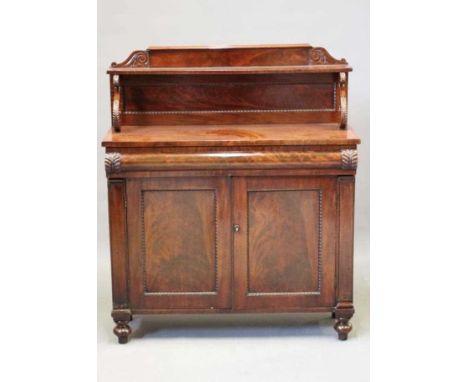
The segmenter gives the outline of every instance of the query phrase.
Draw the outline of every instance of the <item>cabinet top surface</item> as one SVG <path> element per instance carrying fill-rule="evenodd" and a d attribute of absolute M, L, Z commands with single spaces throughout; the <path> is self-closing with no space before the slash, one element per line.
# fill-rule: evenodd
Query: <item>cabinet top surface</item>
<path fill-rule="evenodd" d="M 103 139 L 102 145 L 106 147 L 150 147 L 173 146 L 231 146 L 274 145 L 355 145 L 360 143 L 358 136 L 350 129 L 339 129 L 335 123 L 320 123 L 308 124 L 289 124 L 223 125 L 176 125 L 140 126 L 123 126 L 121 132 L 114 133 L 110 130 Z"/>

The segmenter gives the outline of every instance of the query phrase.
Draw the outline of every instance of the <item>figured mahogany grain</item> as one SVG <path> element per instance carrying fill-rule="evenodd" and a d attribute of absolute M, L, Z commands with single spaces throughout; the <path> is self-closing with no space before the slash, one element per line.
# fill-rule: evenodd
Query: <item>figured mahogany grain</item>
<path fill-rule="evenodd" d="M 216 146 L 220 147 L 231 146 L 274 145 L 357 145 L 361 141 L 351 129 L 341 130 L 337 124 L 317 124 L 278 124 L 216 125 L 204 126 L 192 125 L 170 126 L 124 126 L 119 134 L 108 131 L 101 144 L 106 147 L 131 147 L 192 146 Z"/>
<path fill-rule="evenodd" d="M 248 254 L 249 258 L 248 277 L 248 293 L 317 292 L 319 288 L 319 278 L 318 259 L 320 248 L 319 228 L 320 224 L 320 190 L 250 190 L 248 194 L 248 220 L 246 229 L 248 229 Z"/>
<path fill-rule="evenodd" d="M 143 215 L 144 227 L 146 292 L 154 293 L 165 292 L 216 292 L 216 286 L 216 195 L 215 190 L 146 190 L 142 195 L 144 208 Z"/>
<path fill-rule="evenodd" d="M 231 306 L 230 297 L 230 218 L 228 181 L 224 178 L 213 177 L 199 178 L 167 178 L 143 180 L 138 178 L 127 180 L 130 282 L 130 306 L 146 309 L 215 308 L 227 308 Z"/>
<path fill-rule="evenodd" d="M 334 240 L 336 228 L 334 222 L 336 214 L 336 180 L 331 177 L 314 178 L 308 177 L 280 177 L 259 177 L 233 178 L 233 222 L 240 225 L 240 230 L 234 234 L 234 286 L 234 305 L 236 309 L 268 309 L 322 306 L 333 305 L 334 295 L 335 252 Z"/>
<path fill-rule="evenodd" d="M 272 110 L 323 110 L 336 111 L 336 90 L 334 82 L 324 83 L 302 83 L 289 85 L 270 83 L 258 83 L 251 81 L 238 84 L 233 83 L 197 84 L 161 84 L 141 87 L 131 86 L 126 87 L 124 92 L 126 107 L 124 113 L 173 112 L 200 112 L 204 111 L 208 113 L 225 111 Z"/>

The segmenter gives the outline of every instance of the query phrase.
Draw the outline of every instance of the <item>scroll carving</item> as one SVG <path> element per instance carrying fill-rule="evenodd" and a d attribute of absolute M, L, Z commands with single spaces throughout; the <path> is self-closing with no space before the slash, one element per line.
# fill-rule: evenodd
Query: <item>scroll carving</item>
<path fill-rule="evenodd" d="M 107 153 L 105 156 L 105 166 L 106 174 L 109 175 L 113 173 L 116 173 L 121 171 L 121 154 L 119 153 Z"/>
<path fill-rule="evenodd" d="M 342 150 L 341 153 L 341 160 L 342 168 L 345 169 L 355 169 L 357 168 L 358 160 L 358 154 L 357 150 Z"/>
<path fill-rule="evenodd" d="M 341 117 L 340 128 L 342 129 L 346 129 L 347 125 L 347 107 L 348 109 L 347 102 L 347 82 L 346 73 L 341 72 L 340 75 L 339 85 L 340 95 L 340 107 Z"/>
<path fill-rule="evenodd" d="M 310 60 L 310 64 L 317 65 L 340 64 L 347 64 L 347 62 L 344 58 L 340 60 L 338 60 L 333 57 L 329 54 L 327 50 L 321 47 L 316 47 L 318 48 L 312 48 L 309 55 Z"/>
<path fill-rule="evenodd" d="M 131 53 L 127 59 L 120 63 L 113 62 L 110 67 L 148 67 L 149 65 L 149 56 L 147 51 L 138 50 L 140 51 L 135 51 Z"/>
<path fill-rule="evenodd" d="M 114 74 L 112 77 L 112 86 L 111 84 L 112 89 L 111 93 L 112 99 L 112 126 L 115 131 L 120 131 L 121 119 L 121 103 L 120 99 L 121 99 L 120 89 L 119 76 Z"/>

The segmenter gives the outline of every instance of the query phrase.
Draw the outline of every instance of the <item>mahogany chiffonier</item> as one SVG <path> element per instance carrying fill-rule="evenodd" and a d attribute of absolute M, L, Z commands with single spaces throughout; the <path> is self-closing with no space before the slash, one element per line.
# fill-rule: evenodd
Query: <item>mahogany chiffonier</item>
<path fill-rule="evenodd" d="M 359 139 L 347 126 L 348 74 L 351 70 L 346 61 L 333 58 L 325 49 L 306 45 L 268 46 L 237 46 L 222 48 L 190 47 L 154 47 L 134 52 L 122 63 L 113 63 L 109 69 L 112 117 L 112 128 L 101 143 L 106 149 L 105 168 L 107 172 L 111 253 L 114 332 L 121 343 L 126 343 L 131 332 L 129 324 L 133 315 L 173 313 L 286 312 L 331 312 L 339 339 L 345 340 L 352 328 L 349 321 L 353 314 L 353 234 L 355 177 Z"/>

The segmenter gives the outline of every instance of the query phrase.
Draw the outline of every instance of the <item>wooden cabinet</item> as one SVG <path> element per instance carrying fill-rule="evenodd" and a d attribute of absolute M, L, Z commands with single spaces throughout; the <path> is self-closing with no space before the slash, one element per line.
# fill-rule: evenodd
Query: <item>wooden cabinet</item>
<path fill-rule="evenodd" d="M 153 48 L 132 53 L 126 61 L 110 67 L 113 127 L 103 141 L 106 151 L 106 170 L 108 178 L 112 276 L 114 332 L 124 344 L 131 332 L 130 324 L 133 314 L 261 312 L 331 312 L 336 320 L 335 327 L 341 339 L 346 339 L 351 327 L 349 320 L 354 312 L 352 291 L 353 273 L 354 176 L 356 171 L 358 138 L 347 126 L 347 74 L 351 69 L 344 60 L 336 60 L 323 49 L 302 45 L 287 46 L 239 47 L 220 49 L 194 48 Z"/>

